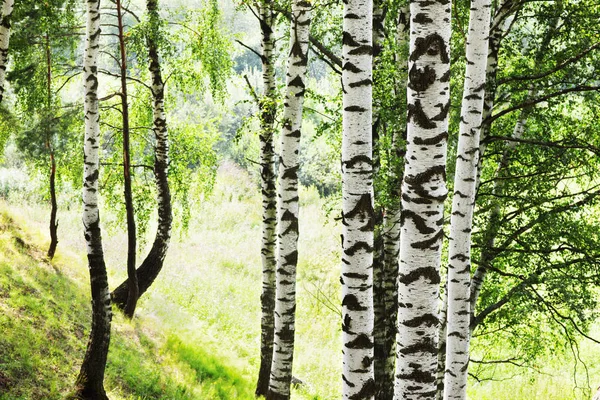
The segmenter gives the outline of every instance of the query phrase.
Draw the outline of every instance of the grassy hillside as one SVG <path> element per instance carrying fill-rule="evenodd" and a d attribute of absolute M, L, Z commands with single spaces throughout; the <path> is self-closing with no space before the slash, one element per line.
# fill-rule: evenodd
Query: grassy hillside
<path fill-rule="evenodd" d="M 111 399 L 251 399 L 259 361 L 260 311 L 260 198 L 256 184 L 242 171 L 229 164 L 220 169 L 214 193 L 211 197 L 195 205 L 188 236 L 175 235 L 163 272 L 149 293 L 142 298 L 135 321 L 127 322 L 119 315 L 115 316 L 106 383 Z M 0 399 L 58 399 L 69 393 L 82 357 L 89 327 L 89 289 L 79 203 L 63 200 L 60 208 L 59 245 L 56 259 L 51 263 L 45 260 L 47 208 L 14 201 L 12 205 L 0 202 L 0 374 Z M 300 241 L 298 275 L 297 338 L 294 373 L 305 384 L 293 390 L 293 399 L 330 400 L 339 398 L 341 367 L 339 305 L 339 224 L 327 221 L 322 202 L 314 190 L 302 189 L 301 198 Z M 585 399 L 588 383 L 583 377 L 580 363 L 577 372 L 579 389 L 573 389 L 573 358 L 558 351 L 555 356 L 539 361 L 540 374 L 516 368 L 503 370 L 503 376 L 514 376 L 509 381 L 472 383 L 469 395 L 472 400 L 561 400 Z M 104 243 L 111 287 L 115 287 L 125 276 L 126 238 L 121 229 L 115 227 L 114 216 L 105 209 L 102 214 Z M 590 366 L 590 386 L 595 387 L 600 381 L 600 352 L 596 344 L 582 343 L 579 354 Z"/>
<path fill-rule="evenodd" d="M 63 248 L 56 260 L 50 263 L 44 257 L 45 252 L 39 247 L 39 237 L 23 228 L 25 222 L 13 219 L 5 204 L 0 204 L 0 333 L 0 400 L 31 399 L 62 399 L 72 389 L 85 348 L 89 325 L 90 309 L 88 297 L 87 272 L 82 258 L 70 253 Z M 161 322 L 149 314 L 127 323 L 121 315 L 115 315 L 107 372 L 106 387 L 111 399 L 252 399 L 252 384 L 234 368 L 228 365 L 226 359 L 194 345 L 194 341 L 161 328 Z"/>

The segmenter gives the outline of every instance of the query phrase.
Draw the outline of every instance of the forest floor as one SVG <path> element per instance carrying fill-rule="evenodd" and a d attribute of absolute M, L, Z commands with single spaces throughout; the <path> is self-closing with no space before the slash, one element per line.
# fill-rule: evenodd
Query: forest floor
<path fill-rule="evenodd" d="M 156 283 L 142 299 L 133 322 L 126 321 L 120 313 L 115 313 L 105 386 L 112 400 L 131 399 L 252 399 L 257 369 L 260 329 L 260 196 L 255 182 L 237 167 L 227 164 L 220 169 L 215 189 L 211 196 L 195 205 L 187 235 L 175 234 L 162 272 Z M 22 202 L 0 202 L 0 359 L 0 400 L 61 399 L 72 389 L 86 345 L 90 314 L 88 278 L 79 204 L 65 199 L 61 203 L 58 253 L 51 263 L 45 257 L 47 208 Z M 302 189 L 298 277 L 297 332 L 294 375 L 304 383 L 293 390 L 293 399 L 339 399 L 341 366 L 339 300 L 339 225 L 325 214 L 323 202 L 314 189 Z M 475 400 L 568 400 L 586 398 L 585 390 L 573 390 L 573 361 L 558 354 L 555 358 L 540 360 L 541 374 L 517 369 L 509 381 L 471 383 L 469 398 Z M 106 211 L 101 214 L 105 228 L 103 235 L 110 286 L 115 287 L 125 276 L 126 234 L 117 226 L 115 214 Z M 592 382 L 599 381 L 600 352 L 596 346 L 582 342 L 581 353 L 591 367 Z M 589 385 L 580 378 L 579 386 Z"/>

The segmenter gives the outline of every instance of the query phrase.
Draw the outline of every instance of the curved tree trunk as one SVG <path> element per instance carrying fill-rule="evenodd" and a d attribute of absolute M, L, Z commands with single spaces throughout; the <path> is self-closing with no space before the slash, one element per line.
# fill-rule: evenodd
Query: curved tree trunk
<path fill-rule="evenodd" d="M 438 311 L 441 253 L 443 234 L 443 205 L 447 195 L 446 180 L 446 153 L 448 130 L 450 63 L 449 50 L 450 28 L 450 2 L 410 2 L 410 13 L 411 17 L 408 95 L 407 149 L 404 180 L 402 186 L 402 222 L 400 256 L 397 362 L 396 367 L 395 399 L 433 399 L 436 391 Z"/>
<path fill-rule="evenodd" d="M 120 65 L 122 117 L 123 145 L 123 163 L 124 193 L 126 213 L 128 240 L 127 265 L 128 296 L 125 308 L 124 313 L 128 318 L 132 318 L 136 307 L 139 294 L 138 281 L 136 271 L 136 261 L 137 239 L 132 193 L 130 158 L 129 129 L 129 113 L 127 87 L 127 62 L 124 35 L 121 0 L 116 0 L 119 45 L 120 49 Z"/>
<path fill-rule="evenodd" d="M 84 64 L 85 100 L 84 104 L 85 120 L 84 155 L 83 207 L 83 216 L 84 234 L 87 246 L 92 298 L 92 324 L 89 341 L 79 375 L 76 382 L 76 394 L 79 398 L 88 400 L 108 400 L 103 385 L 104 375 L 110 339 L 110 330 L 112 314 L 110 296 L 103 254 L 98 203 L 99 151 L 99 112 L 97 92 L 98 87 L 97 70 L 97 61 L 99 49 L 100 25 L 100 0 L 87 0 L 87 31 Z"/>
<path fill-rule="evenodd" d="M 285 107 L 284 112 L 279 171 L 278 208 L 278 225 L 275 318 L 273 355 L 269 388 L 266 399 L 271 400 L 289 399 L 292 374 L 295 328 L 296 290 L 296 270 L 298 255 L 297 247 L 298 235 L 298 211 L 299 207 L 298 188 L 299 149 L 302 124 L 302 115 L 305 87 L 304 83 L 308 59 L 308 47 L 310 26 L 311 2 L 302 0 L 295 0 L 292 5 L 293 18 L 291 27 L 290 54 L 288 61 Z"/>
<path fill-rule="evenodd" d="M 147 39 L 149 58 L 149 69 L 152 79 L 153 130 L 155 137 L 155 160 L 154 167 L 155 183 L 157 188 L 158 224 L 156 235 L 150 251 L 136 272 L 138 283 L 138 298 L 145 293 L 152 284 L 162 269 L 170 241 L 172 225 L 172 210 L 170 189 L 168 181 L 169 147 L 167 123 L 164 105 L 164 83 L 162 77 L 157 44 L 153 34 L 150 34 Z M 122 310 L 128 302 L 128 280 L 124 280 L 111 294 L 114 304 Z M 151 29 L 158 29 L 159 24 L 158 5 L 158 0 L 147 0 L 147 7 Z"/>
<path fill-rule="evenodd" d="M 276 88 L 274 65 L 274 40 L 272 36 L 273 13 L 271 0 L 264 0 L 260 5 L 260 26 L 262 37 L 263 96 L 260 102 L 260 117 L 261 131 L 259 136 L 261 149 L 260 151 L 262 202 L 262 241 L 261 250 L 262 272 L 261 315 L 261 337 L 259 374 L 255 392 L 256 396 L 266 396 L 268 391 L 273 355 L 275 297 L 276 293 L 276 260 L 275 256 L 277 215 L 276 184 L 273 143 L 276 108 L 275 102 Z"/>
<path fill-rule="evenodd" d="M 46 72 L 46 82 L 47 86 L 46 101 L 46 117 L 47 121 L 46 140 L 46 149 L 48 150 L 50 159 L 50 168 L 49 183 L 51 206 L 51 210 L 49 226 L 50 238 L 51 240 L 47 254 L 48 258 L 52 259 L 55 254 L 58 242 L 57 227 L 58 229 L 57 216 L 57 202 L 55 182 L 56 180 L 56 164 L 54 152 L 52 145 L 52 133 L 50 127 L 50 123 L 52 116 L 52 91 L 51 87 L 52 79 L 52 62 L 50 40 L 49 35 L 47 32 L 45 36 Z"/>
<path fill-rule="evenodd" d="M 373 201 L 372 122 L 372 1 L 363 1 L 348 0 L 344 8 L 342 85 L 344 89 L 343 104 L 342 175 L 342 250 L 342 351 L 343 355 L 342 378 L 342 399 L 373 399 L 375 392 L 373 365 L 374 350 L 373 329 L 374 323 L 373 300 L 373 238 L 374 218 Z"/>
<path fill-rule="evenodd" d="M 447 287 L 448 293 L 445 384 L 444 400 L 465 400 L 466 396 L 470 335 L 470 301 L 471 241 L 480 137 L 485 88 L 491 0 L 471 0 L 470 17 L 466 48 L 466 69 L 461 111 L 451 219 L 448 261 L 448 280 Z"/>
<path fill-rule="evenodd" d="M 2 102 L 5 85 L 6 71 L 8 59 L 8 51 L 11 25 L 10 20 L 14 5 L 14 0 L 4 0 L 2 4 L 0 18 L 0 103 Z"/>

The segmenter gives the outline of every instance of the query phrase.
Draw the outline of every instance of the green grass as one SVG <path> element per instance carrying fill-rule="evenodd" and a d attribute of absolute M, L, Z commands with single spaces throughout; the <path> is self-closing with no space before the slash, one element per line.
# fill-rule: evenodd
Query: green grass
<path fill-rule="evenodd" d="M 21 228 L 23 222 L 15 222 L 2 204 L 0 211 L 0 333 L 0 400 L 32 399 L 62 399 L 71 391 L 84 353 L 87 340 L 90 312 L 85 265 L 82 259 L 65 253 L 64 249 L 59 261 L 49 263 L 33 237 Z M 111 399 L 252 399 L 252 385 L 222 358 L 215 354 L 209 355 L 203 348 L 202 341 L 190 336 L 184 339 L 161 329 L 161 322 L 150 317 L 140 317 L 129 323 L 118 313 L 114 318 L 113 332 L 106 376 L 106 387 Z"/>
<path fill-rule="evenodd" d="M 115 317 L 106 383 L 112 399 L 251 399 L 259 362 L 261 266 L 260 261 L 260 196 L 257 184 L 242 171 L 230 165 L 220 168 L 214 194 L 194 206 L 188 236 L 175 234 L 161 276 L 139 303 L 137 315 L 133 322 L 127 322 L 120 316 Z M 60 207 L 59 246 L 55 262 L 47 263 L 39 246 L 46 243 L 47 209 L 41 206 L 18 204 L 3 206 L 16 221 L 0 223 L 0 258 L 0 280 L 0 332 L 9 332 L 0 341 L 0 393 L 7 377 L 11 392 L 0 399 L 58 399 L 70 390 L 82 358 L 89 325 L 89 291 L 79 204 L 65 202 Z M 340 319 L 336 304 L 340 303 L 339 263 L 340 257 L 340 224 L 327 221 L 322 202 L 314 190 L 302 188 L 297 298 L 296 348 L 293 374 L 305 383 L 292 391 L 292 399 L 331 400 L 340 398 L 341 354 Z M 548 356 L 538 362 L 543 374 L 515 368 L 502 369 L 503 376 L 515 376 L 507 381 L 470 383 L 469 398 L 475 400 L 562 400 L 586 399 L 586 383 L 579 365 L 577 379 L 580 389 L 573 389 L 573 358 L 551 348 Z M 113 288 L 125 278 L 126 235 L 120 229 L 106 229 L 114 217 L 104 206 L 101 217 L 104 223 L 103 237 L 110 284 Z M 590 367 L 590 387 L 596 387 L 600 381 L 600 351 L 598 344 L 581 343 L 581 355 Z M 1 222 L 10 217 L 4 210 Z M 147 253 L 142 248 L 140 259 Z"/>

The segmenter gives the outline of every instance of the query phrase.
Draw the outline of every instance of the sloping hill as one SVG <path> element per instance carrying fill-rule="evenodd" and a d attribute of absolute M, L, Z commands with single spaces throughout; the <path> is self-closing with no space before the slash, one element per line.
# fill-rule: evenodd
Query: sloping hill
<path fill-rule="evenodd" d="M 0 400 L 32 399 L 61 399 L 68 395 L 75 380 L 87 341 L 90 313 L 86 266 L 83 260 L 64 251 L 50 263 L 35 238 L 36 233 L 27 231 L 22 221 L 16 221 L 4 205 L 0 204 Z M 106 388 L 111 399 L 252 399 L 252 385 L 233 368 L 217 356 L 212 355 L 173 333 L 161 329 L 161 321 L 153 317 L 136 318 L 133 322 L 126 321 L 118 313 L 113 320 L 113 331 L 106 378 Z"/>

